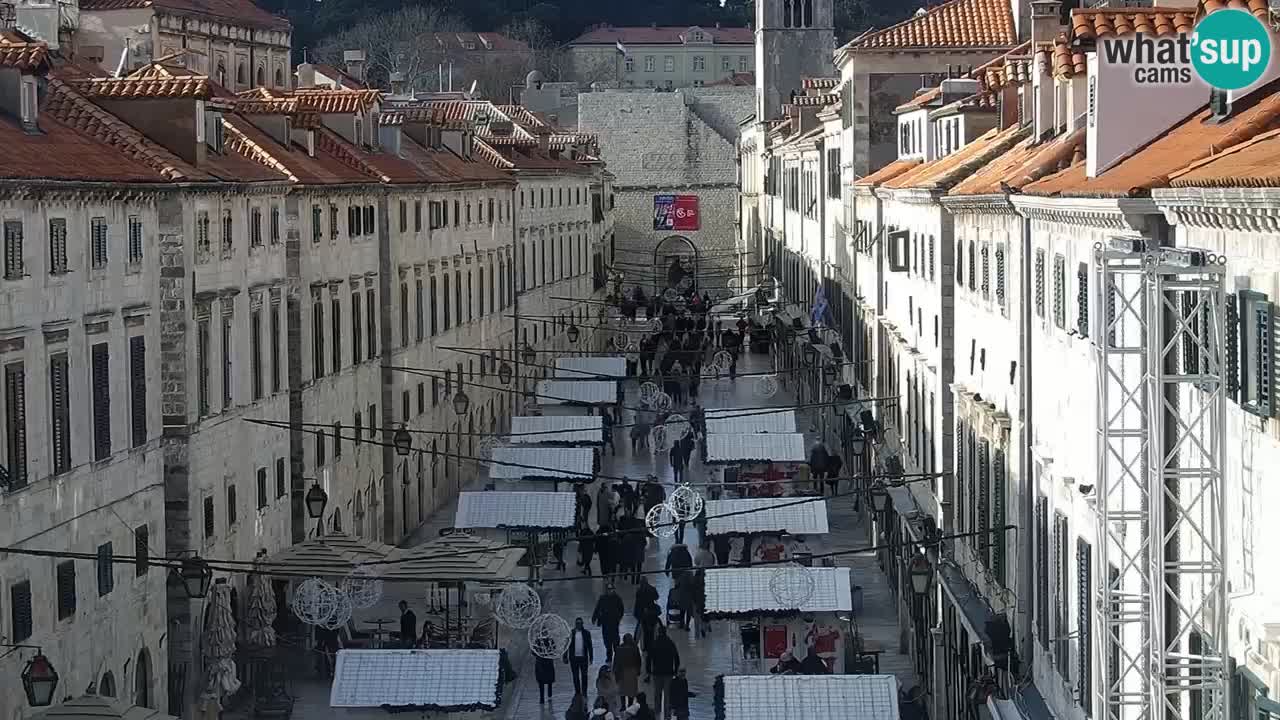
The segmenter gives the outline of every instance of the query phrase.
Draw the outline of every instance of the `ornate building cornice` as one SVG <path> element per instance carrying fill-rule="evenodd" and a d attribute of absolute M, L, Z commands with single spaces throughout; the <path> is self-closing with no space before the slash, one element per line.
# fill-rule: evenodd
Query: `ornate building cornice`
<path fill-rule="evenodd" d="M 1018 215 L 1017 211 L 1010 199 L 1010 195 L 1002 194 L 978 195 L 944 196 L 940 200 L 943 207 L 953 215 L 979 214 L 996 215 Z"/>
<path fill-rule="evenodd" d="M 1170 223 L 1199 228 L 1248 232 L 1280 233 L 1280 188 L 1237 187 L 1233 188 L 1177 188 L 1153 191 L 1153 199 Z"/>
<path fill-rule="evenodd" d="M 1050 222 L 1067 225 L 1105 229 L 1128 234 L 1145 234 L 1151 217 L 1161 212 L 1150 198 L 1083 198 L 1045 197 L 1018 195 L 1010 198 L 1019 214 L 1034 221 Z"/>

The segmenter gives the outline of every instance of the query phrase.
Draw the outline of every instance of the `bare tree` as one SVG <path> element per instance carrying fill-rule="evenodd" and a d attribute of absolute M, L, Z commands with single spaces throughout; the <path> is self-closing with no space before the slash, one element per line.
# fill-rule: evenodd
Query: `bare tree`
<path fill-rule="evenodd" d="M 394 12 L 377 15 L 348 29 L 327 38 L 316 50 L 317 56 L 327 62 L 341 65 L 344 50 L 360 49 L 365 52 L 371 80 L 385 83 L 392 72 L 400 73 L 410 88 L 426 89 L 442 64 L 447 65 L 454 60 L 450 52 L 436 41 L 435 33 L 453 33 L 466 31 L 464 22 L 448 12 L 432 6 L 408 6 Z"/>
<path fill-rule="evenodd" d="M 524 42 L 530 49 L 530 70 L 535 69 L 541 71 L 547 81 L 555 81 L 563 79 L 567 74 L 565 64 L 567 59 L 562 46 L 556 42 L 550 30 L 538 20 L 531 18 L 523 18 L 507 24 L 499 32 L 507 37 Z"/>

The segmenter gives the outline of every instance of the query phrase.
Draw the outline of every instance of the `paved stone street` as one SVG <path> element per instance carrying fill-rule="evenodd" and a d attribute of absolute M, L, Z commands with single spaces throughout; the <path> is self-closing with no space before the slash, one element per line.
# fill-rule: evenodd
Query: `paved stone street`
<path fill-rule="evenodd" d="M 884 649 L 880 659 L 881 672 L 895 674 L 904 688 L 916 684 L 909 656 L 899 653 L 899 632 L 894 600 L 872 553 L 838 556 L 837 564 L 853 568 L 853 584 L 862 588 L 864 608 L 855 619 L 869 649 Z M 697 720 L 714 718 L 712 686 L 717 675 L 733 673 L 735 624 L 725 621 L 713 623 L 710 636 L 699 638 L 692 632 L 672 631 L 695 696 L 691 701 L 691 717 Z M 494 716 L 514 720 L 562 717 L 574 694 L 568 666 L 558 662 L 553 699 L 540 705 L 533 670 L 533 657 L 521 632 L 506 644 L 519 678 L 506 687 L 502 707 Z M 572 545 L 565 551 L 569 569 L 564 573 L 544 569 L 543 599 L 545 611 L 558 613 L 570 621 L 580 616 L 587 622 L 596 644 L 589 699 L 594 700 L 594 678 L 605 658 L 598 628 L 590 626 L 591 611 L 604 586 L 603 580 L 554 582 L 553 578 L 578 572 L 571 559 L 576 557 L 576 548 Z M 814 552 L 868 545 L 866 526 L 854 511 L 852 498 L 844 497 L 829 502 L 831 535 L 806 538 Z M 645 451 L 632 456 L 624 429 L 619 429 L 618 456 L 605 455 L 602 474 L 640 479 L 653 472 L 671 487 L 671 470 L 664 458 L 655 458 Z M 383 712 L 335 710 L 328 708 L 329 686 L 311 676 L 295 681 L 294 691 L 299 697 L 294 717 L 312 718 L 382 716 Z M 720 392 L 702 391 L 702 402 L 709 408 L 757 407 L 762 402 L 751 395 L 751 378 L 742 379 Z M 456 503 L 449 504 L 419 528 L 407 545 L 415 545 L 436 538 L 439 529 L 452 524 Z M 646 569 L 661 568 L 673 539 L 649 542 Z M 621 632 L 633 632 L 635 623 L 631 615 L 634 593 L 630 584 L 618 584 L 627 612 Z M 664 606 L 671 581 L 664 575 L 650 576 L 661 596 L 660 605 Z M 740 368 L 741 372 L 759 371 L 767 367 L 765 358 L 753 355 Z M 696 456 L 688 478 L 699 483 L 707 475 Z M 784 389 L 771 403 L 783 407 L 795 401 Z M 636 387 L 630 383 L 627 405 L 635 404 Z M 686 539 L 693 548 L 698 538 L 691 526 Z M 469 489 L 482 490 L 483 482 L 474 478 Z"/>

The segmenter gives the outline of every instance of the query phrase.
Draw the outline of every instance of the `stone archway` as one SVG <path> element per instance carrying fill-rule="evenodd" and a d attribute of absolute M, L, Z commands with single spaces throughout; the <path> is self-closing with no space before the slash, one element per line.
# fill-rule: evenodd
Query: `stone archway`
<path fill-rule="evenodd" d="M 690 239 L 682 235 L 669 235 L 661 240 L 653 249 L 654 294 L 659 294 L 670 288 L 679 288 L 680 280 L 687 277 L 692 283 L 692 287 L 696 288 L 699 271 L 700 251 Z"/>
<path fill-rule="evenodd" d="M 139 651 L 134 670 L 135 680 L 134 705 L 145 708 L 153 708 L 152 689 L 152 675 L 150 655 L 148 649 L 144 648 Z"/>

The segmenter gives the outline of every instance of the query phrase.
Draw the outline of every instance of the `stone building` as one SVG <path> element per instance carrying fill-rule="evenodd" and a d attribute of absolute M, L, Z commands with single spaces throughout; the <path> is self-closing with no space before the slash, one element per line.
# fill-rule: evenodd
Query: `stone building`
<path fill-rule="evenodd" d="M 741 257 L 737 254 L 739 206 L 736 146 L 740 122 L 751 113 L 752 93 L 748 87 L 682 89 L 673 93 L 611 90 L 581 94 L 579 98 L 579 127 L 599 137 L 602 156 L 616 178 L 615 252 L 623 263 L 651 266 L 667 254 L 685 254 L 695 248 L 702 257 L 703 269 L 716 268 L 738 274 Z M 655 195 L 690 195 L 697 199 L 698 230 L 655 230 Z M 634 275 L 649 282 L 655 278 L 647 269 Z M 722 280 L 711 292 L 726 292 Z"/>
<path fill-rule="evenodd" d="M 574 79 L 584 85 L 596 82 L 607 83 L 620 88 L 636 87 L 670 89 L 707 86 L 729 78 L 734 74 L 753 71 L 756 60 L 752 51 L 752 32 L 750 28 L 721 28 L 718 23 L 714 28 L 653 26 L 647 27 L 600 27 L 589 30 L 566 45 Z"/>
<path fill-rule="evenodd" d="M 79 25 L 74 31 L 74 47 L 77 57 L 100 64 L 108 74 L 120 68 L 128 71 L 162 58 L 181 58 L 182 64 L 192 72 L 206 75 L 221 86 L 235 92 L 257 87 L 288 89 L 293 83 L 290 58 L 292 29 L 287 20 L 263 10 L 250 0 L 219 0 L 215 2 L 194 2 L 182 0 L 77 0 L 79 10 Z"/>

